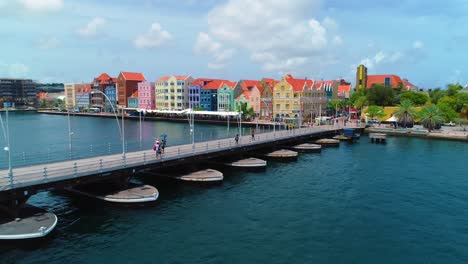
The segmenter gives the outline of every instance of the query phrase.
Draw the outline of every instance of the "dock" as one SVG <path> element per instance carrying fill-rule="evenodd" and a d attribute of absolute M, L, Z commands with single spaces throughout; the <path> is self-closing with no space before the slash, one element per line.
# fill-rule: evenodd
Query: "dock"
<path fill-rule="evenodd" d="M 371 133 L 370 132 L 369 137 L 372 143 L 385 143 L 386 141 L 386 134 L 380 133 Z"/>
<path fill-rule="evenodd" d="M 9 240 L 32 239 L 41 238 L 46 236 L 53 231 L 57 224 L 58 220 L 57 216 L 42 209 L 34 206 L 26 205 L 17 217 L 13 218 L 0 218 L 0 240 Z"/>
<path fill-rule="evenodd" d="M 98 193 L 84 189 L 72 188 L 67 188 L 66 191 L 88 197 L 93 198 L 111 203 L 122 204 L 127 204 L 144 203 L 153 202 L 157 200 L 159 196 L 159 192 L 155 187 L 148 185 L 140 185 L 136 186 L 131 186 L 127 188 L 123 188 L 106 193 Z"/>
<path fill-rule="evenodd" d="M 325 139 L 320 139 L 315 141 L 316 144 L 320 144 L 321 146 L 328 147 L 335 147 L 339 146 L 340 142 L 339 140 L 335 139 L 323 138 Z"/>
<path fill-rule="evenodd" d="M 297 159 L 298 155 L 298 152 L 293 151 L 285 149 L 280 149 L 266 154 L 265 156 L 272 159 L 283 160 L 293 160 Z"/>
<path fill-rule="evenodd" d="M 303 143 L 303 144 L 296 145 L 291 148 L 294 150 L 304 152 L 321 152 L 322 146 L 318 144 L 307 143 Z"/>
<path fill-rule="evenodd" d="M 180 176 L 175 177 L 176 179 L 184 181 L 199 182 L 212 182 L 221 181 L 225 178 L 224 177 L 222 173 L 216 170 L 212 169 L 205 169 L 207 170 L 203 170 L 194 172 Z"/>
<path fill-rule="evenodd" d="M 256 158 L 246 158 L 248 159 L 244 159 L 233 162 L 227 163 L 225 163 L 225 165 L 233 167 L 242 168 L 261 168 L 266 167 L 267 163 L 267 161 Z"/>

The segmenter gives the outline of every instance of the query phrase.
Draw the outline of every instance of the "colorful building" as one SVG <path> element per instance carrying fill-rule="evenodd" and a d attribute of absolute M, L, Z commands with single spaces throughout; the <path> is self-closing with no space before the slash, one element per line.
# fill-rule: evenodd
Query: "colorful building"
<path fill-rule="evenodd" d="M 337 95 L 338 99 L 345 100 L 349 100 L 352 94 L 352 86 L 350 83 L 343 80 L 340 80 L 340 85 L 339 83 Z"/>
<path fill-rule="evenodd" d="M 168 110 L 181 110 L 189 108 L 189 87 L 194 80 L 191 76 L 185 75 L 187 76 L 170 76 L 162 77 L 157 80 L 155 84 L 155 103 L 157 109 Z"/>
<path fill-rule="evenodd" d="M 113 86 L 115 87 L 117 79 L 118 78 L 113 78 L 106 73 L 103 73 L 97 77 L 93 80 L 91 88 L 95 91 L 100 91 L 98 92 L 92 92 L 91 95 L 90 103 L 92 107 L 97 107 L 103 109 L 106 103 L 105 97 L 103 95 L 104 91 L 106 87 Z"/>
<path fill-rule="evenodd" d="M 404 79 L 399 76 L 391 74 L 377 75 L 367 75 L 367 68 L 363 65 L 359 65 L 357 69 L 356 80 L 356 89 L 368 88 L 372 88 L 373 85 L 379 84 L 396 89 L 413 90 L 417 90 L 417 87 L 409 82 L 407 79 Z"/>
<path fill-rule="evenodd" d="M 267 119 L 269 120 L 272 119 L 273 113 L 273 87 L 276 85 L 277 81 L 273 79 L 264 78 L 262 80 L 257 88 L 259 89 L 260 93 L 260 118 Z"/>
<path fill-rule="evenodd" d="M 104 110 L 106 112 L 113 112 L 117 107 L 117 98 L 116 87 L 111 85 L 104 88 L 104 93 L 107 97 L 106 101 L 105 99 Z"/>
<path fill-rule="evenodd" d="M 148 81 L 144 82 L 138 83 L 138 108 L 140 108 L 150 110 L 156 109 L 155 106 L 155 83 L 153 82 L 146 82 Z"/>
<path fill-rule="evenodd" d="M 298 79 L 289 74 L 288 74 L 273 87 L 273 114 L 275 118 L 297 118 L 301 120 L 305 120 L 310 119 L 319 114 L 321 110 L 324 110 L 326 106 L 327 100 L 337 93 L 337 86 L 334 81 L 322 81 L 318 82 L 307 79 Z"/>
<path fill-rule="evenodd" d="M 261 82 L 260 81 L 248 80 L 242 80 L 240 81 L 239 81 L 236 87 L 240 87 L 241 88 L 241 92 L 236 98 L 236 102 L 246 102 L 248 105 L 248 107 L 252 107 L 257 117 L 258 116 L 260 115 L 260 108 L 261 102 L 260 98 L 261 96 L 260 92 L 258 88 Z M 236 92 L 236 88 L 235 91 L 233 92 Z"/>
<path fill-rule="evenodd" d="M 200 108 L 201 108 L 201 91 L 204 86 L 212 81 L 214 79 L 200 78 L 196 78 L 189 87 L 189 108 L 193 109 Z"/>
<path fill-rule="evenodd" d="M 118 77 L 117 80 L 117 89 L 118 95 L 117 93 L 118 103 L 119 107 L 128 107 L 127 99 L 130 97 L 138 91 L 138 83 L 140 82 L 147 81 L 142 73 L 128 72 L 121 72 Z"/>
<path fill-rule="evenodd" d="M 227 80 L 212 80 L 203 86 L 200 93 L 200 106 L 202 110 L 207 111 L 218 111 L 218 89 L 224 85 L 224 82 L 227 82 Z"/>
<path fill-rule="evenodd" d="M 75 90 L 75 100 L 76 98 L 75 104 L 75 108 L 89 108 L 90 106 L 91 86 L 91 84 L 74 84 Z"/>
<path fill-rule="evenodd" d="M 68 109 L 75 109 L 76 107 L 76 93 L 75 84 L 66 84 L 64 85 L 65 103 L 65 107 Z"/>
<path fill-rule="evenodd" d="M 217 107 L 218 111 L 228 112 L 233 111 L 235 111 L 235 94 L 234 92 L 237 85 L 237 83 L 228 81 L 224 81 L 218 90 L 217 97 Z"/>

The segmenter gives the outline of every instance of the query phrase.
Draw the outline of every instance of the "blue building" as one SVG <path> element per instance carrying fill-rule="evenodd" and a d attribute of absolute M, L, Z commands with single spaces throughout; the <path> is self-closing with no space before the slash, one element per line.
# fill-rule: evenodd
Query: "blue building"
<path fill-rule="evenodd" d="M 117 101 L 116 90 L 115 86 L 107 86 L 104 90 L 104 94 L 108 97 L 109 101 L 106 99 L 104 104 L 105 110 L 105 112 L 113 112 L 112 107 L 113 105 L 114 109 L 116 109 L 117 105 Z M 110 100 L 110 104 L 109 102 Z M 112 106 L 111 105 L 112 103 Z"/>
<path fill-rule="evenodd" d="M 193 109 L 200 108 L 201 106 L 200 95 L 202 87 L 204 86 L 211 81 L 211 79 L 201 78 L 197 78 L 199 79 L 195 79 L 189 87 L 189 108 Z"/>
<path fill-rule="evenodd" d="M 76 107 L 79 108 L 89 108 L 90 104 L 90 93 L 76 93 L 75 97 L 76 103 Z"/>

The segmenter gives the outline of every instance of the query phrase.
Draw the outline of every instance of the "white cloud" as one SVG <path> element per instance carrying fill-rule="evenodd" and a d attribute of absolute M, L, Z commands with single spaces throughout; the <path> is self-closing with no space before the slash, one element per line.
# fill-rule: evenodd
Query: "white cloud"
<path fill-rule="evenodd" d="M 37 46 L 41 49 L 52 49 L 56 48 L 60 45 L 60 41 L 55 37 L 45 37 L 47 38 L 43 38 L 38 41 Z"/>
<path fill-rule="evenodd" d="M 386 54 L 382 51 L 380 51 L 374 56 L 374 60 L 376 64 L 377 64 L 381 62 L 386 58 Z"/>
<path fill-rule="evenodd" d="M 99 30 L 106 24 L 106 20 L 103 18 L 99 17 L 95 17 L 87 24 L 83 27 L 79 29 L 77 31 L 80 36 L 87 37 L 93 37 L 97 35 Z"/>
<path fill-rule="evenodd" d="M 194 48 L 194 53 L 197 55 L 207 55 L 212 56 L 216 63 L 209 63 L 208 68 L 217 70 L 222 68 L 225 66 L 225 62 L 233 57 L 234 51 L 233 49 L 224 49 L 221 43 L 216 41 L 208 34 L 204 32 L 199 32 Z"/>
<path fill-rule="evenodd" d="M 57 11 L 63 8 L 63 0 L 17 0 L 20 5 L 27 10 L 42 12 L 45 11 Z"/>
<path fill-rule="evenodd" d="M 422 41 L 418 40 L 413 43 L 413 48 L 416 49 L 420 49 L 424 48 L 424 43 Z"/>
<path fill-rule="evenodd" d="M 339 46 L 343 44 L 343 39 L 341 38 L 342 37 L 337 35 L 333 37 L 332 43 L 337 46 Z"/>
<path fill-rule="evenodd" d="M 137 36 L 134 42 L 135 47 L 140 48 L 153 48 L 158 47 L 165 43 L 173 38 L 171 34 L 167 31 L 163 29 L 161 25 L 158 23 L 153 23 L 147 33 L 143 34 Z"/>
<path fill-rule="evenodd" d="M 336 31 L 338 29 L 338 25 L 336 21 L 329 17 L 325 17 L 325 18 L 322 23 L 325 28 L 329 30 Z"/>
<path fill-rule="evenodd" d="M 247 50 L 250 54 L 252 61 L 262 64 L 262 69 L 269 71 L 277 70 L 284 71 L 304 64 L 313 57 L 323 53 L 328 47 L 328 43 L 338 44 L 342 43 L 341 37 L 329 38 L 329 31 L 335 31 L 338 27 L 337 23 L 331 18 L 325 18 L 322 23 L 310 16 L 320 3 L 320 0 L 292 0 L 288 1 L 276 0 L 263 0 L 259 1 L 241 0 L 230 0 L 218 5 L 211 10 L 208 15 L 208 29 L 207 33 L 213 41 L 221 46 L 228 46 Z"/>

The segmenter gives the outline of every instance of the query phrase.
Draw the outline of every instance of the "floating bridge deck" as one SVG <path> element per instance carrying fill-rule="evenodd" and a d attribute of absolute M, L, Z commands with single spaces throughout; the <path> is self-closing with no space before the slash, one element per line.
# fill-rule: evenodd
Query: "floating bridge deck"
<path fill-rule="evenodd" d="M 342 128 L 334 126 L 322 126 L 318 127 L 294 129 L 258 134 L 253 141 L 251 135 L 242 136 L 237 145 L 234 138 L 228 138 L 175 146 L 166 147 L 165 152 L 161 158 L 156 158 L 153 149 L 147 150 L 109 155 L 87 158 L 20 167 L 13 167 L 11 176 L 8 170 L 0 170 L 0 201 L 10 200 L 14 197 L 32 194 L 42 190 L 47 190 L 87 182 L 100 181 L 109 176 L 120 174 L 132 175 L 140 171 L 176 165 L 186 162 L 211 158 L 254 150 L 294 141 L 303 141 L 309 138 L 317 138 L 336 134 Z"/>

